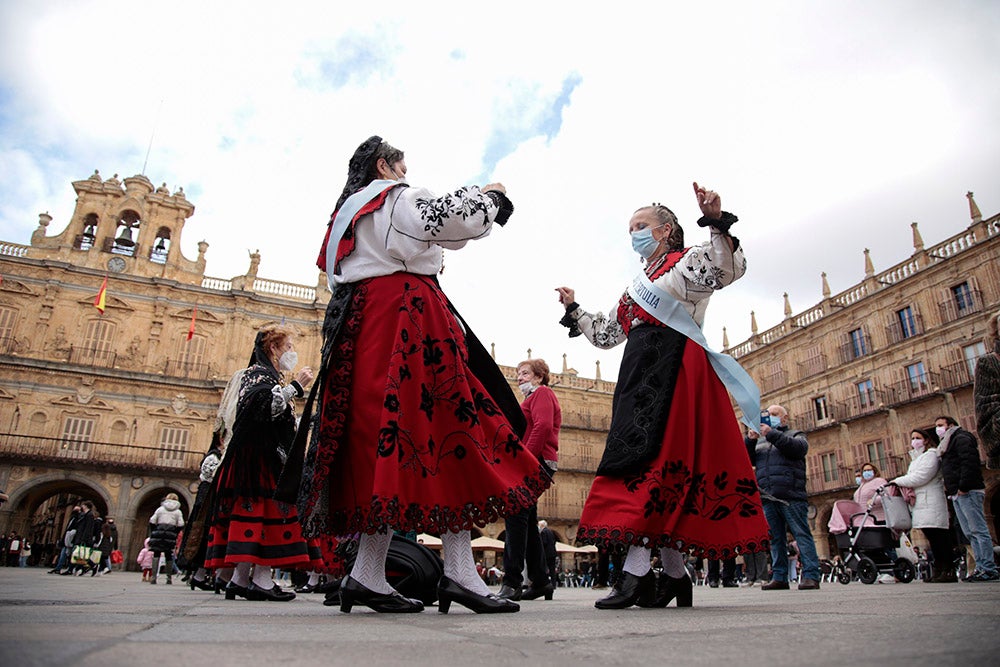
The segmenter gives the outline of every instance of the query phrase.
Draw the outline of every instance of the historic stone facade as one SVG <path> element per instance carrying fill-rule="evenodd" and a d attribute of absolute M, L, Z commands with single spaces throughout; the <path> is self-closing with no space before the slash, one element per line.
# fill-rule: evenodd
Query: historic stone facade
<path fill-rule="evenodd" d="M 296 344 L 302 363 L 318 363 L 323 315 L 329 298 L 325 274 L 319 273 L 314 287 L 258 278 L 259 253 L 252 253 L 247 274 L 229 279 L 205 277 L 207 243 L 200 242 L 198 260 L 189 260 L 180 253 L 181 232 L 195 208 L 180 191 L 156 188 L 143 176 L 103 180 L 96 174 L 72 185 L 78 195 L 74 214 L 61 234 L 47 236 L 51 218 L 43 213 L 29 245 L 0 242 L 0 487 L 11 496 L 0 512 L 0 531 L 14 530 L 34 537 L 38 544 L 55 544 L 66 520 L 67 503 L 81 497 L 94 500 L 101 514 L 116 517 L 129 564 L 142 544 L 148 518 L 166 492 L 177 492 L 188 510 L 197 486 L 197 466 L 209 445 L 221 394 L 233 372 L 246 365 L 255 331 L 264 324 L 281 321 L 301 334 Z M 564 410 L 559 481 L 540 501 L 540 511 L 562 540 L 573 540 L 580 511 L 603 448 L 614 384 L 566 372 L 553 374 L 553 385 Z M 104 314 L 93 305 L 106 279 Z M 504 530 L 501 522 L 482 531 L 492 537 Z M 513 386 L 515 368 L 502 368 Z"/>
<path fill-rule="evenodd" d="M 826 526 L 835 500 L 850 497 L 854 489 L 854 470 L 872 460 L 888 480 L 907 471 L 910 429 L 932 427 L 936 416 L 951 415 L 965 428 L 975 433 L 972 382 L 975 360 L 986 352 L 983 340 L 987 315 L 1000 309 L 1000 214 L 983 221 L 970 192 L 971 226 L 927 249 L 914 222 L 912 226 L 913 254 L 908 260 L 879 273 L 865 249 L 865 280 L 834 296 L 822 275 L 822 302 L 794 316 L 786 294 L 784 322 L 760 334 L 752 320 L 752 338 L 726 350 L 740 361 L 761 387 L 763 405 L 780 404 L 789 409 L 791 424 L 807 432 L 810 445 L 807 466 L 814 536 L 821 555 L 836 553 Z M 987 515 L 996 536 L 1000 512 L 1000 475 L 987 472 Z"/>

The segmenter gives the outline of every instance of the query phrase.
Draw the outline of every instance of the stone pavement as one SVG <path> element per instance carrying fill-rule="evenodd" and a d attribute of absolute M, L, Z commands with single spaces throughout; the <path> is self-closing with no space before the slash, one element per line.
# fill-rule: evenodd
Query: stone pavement
<path fill-rule="evenodd" d="M 231 601 L 177 584 L 152 586 L 140 582 L 140 573 L 115 572 L 102 577 L 58 577 L 40 568 L 0 568 L 0 665 L 23 667 L 56 665 L 73 667 L 243 665 L 506 665 L 626 665 L 653 664 L 769 666 L 800 665 L 961 665 L 965 667 L 1000 664 L 1000 584 L 824 584 L 821 591 L 696 588 L 693 609 L 597 611 L 592 602 L 604 592 L 587 589 L 558 589 L 554 600 L 523 602 L 520 614 L 476 615 L 454 604 L 448 616 L 431 609 L 416 615 L 382 615 L 357 607 L 349 616 L 322 605 L 322 596 L 307 595 L 289 603 Z"/>

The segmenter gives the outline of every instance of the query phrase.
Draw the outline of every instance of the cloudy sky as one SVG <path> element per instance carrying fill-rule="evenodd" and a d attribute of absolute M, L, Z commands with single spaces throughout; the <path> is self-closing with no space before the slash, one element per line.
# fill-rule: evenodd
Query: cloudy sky
<path fill-rule="evenodd" d="M 70 184 L 98 170 L 104 178 L 145 173 L 154 184 L 183 189 L 196 208 L 180 241 L 185 255 L 194 259 L 198 240 L 209 241 L 207 275 L 227 278 L 246 272 L 249 250 L 261 248 L 260 276 L 305 284 L 316 283 L 315 256 L 355 146 L 374 133 L 406 151 L 409 181 L 441 192 L 459 185 L 503 181 L 517 210 L 507 228 L 446 257 L 444 287 L 485 343 L 495 342 L 499 362 L 513 365 L 531 349 L 558 370 L 566 353 L 570 365 L 589 377 L 600 359 L 604 378 L 615 378 L 620 351 L 600 352 L 559 328 L 555 286 L 568 284 L 588 310 L 609 310 L 639 265 L 626 232 L 632 210 L 656 200 L 677 211 L 689 242 L 705 240 L 690 182 L 716 189 L 740 221 L 733 231 L 747 250 L 749 269 L 744 279 L 714 296 L 704 328 L 710 343 L 721 348 L 723 326 L 733 345 L 749 337 L 751 309 L 762 331 L 781 322 L 786 291 L 797 314 L 819 301 L 824 270 L 835 294 L 863 279 L 863 248 L 869 248 L 877 271 L 906 259 L 912 252 L 910 222 L 917 222 L 928 246 L 968 225 L 967 191 L 972 189 L 985 216 L 1000 211 L 1000 78 L 995 43 L 1000 30 L 1000 3 L 993 1 L 598 3 L 538 2 L 379 2 L 357 10 L 329 2 L 120 2 L 4 0 L 0 4 L 0 240 L 27 243 L 42 210 L 54 216 L 50 234 L 68 225 L 76 197 Z"/>

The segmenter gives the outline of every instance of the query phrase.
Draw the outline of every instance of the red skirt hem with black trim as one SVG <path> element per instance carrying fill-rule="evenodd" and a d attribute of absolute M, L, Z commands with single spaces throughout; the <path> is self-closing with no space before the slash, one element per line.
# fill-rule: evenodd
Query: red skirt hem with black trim
<path fill-rule="evenodd" d="M 317 539 L 304 539 L 295 506 L 279 502 L 267 497 L 251 498 L 227 496 L 226 489 L 232 487 L 227 482 L 227 470 L 220 469 L 216 490 L 216 510 L 210 526 L 204 566 L 208 569 L 234 567 L 241 562 L 286 569 L 306 569 L 338 575 L 343 571 L 339 558 L 335 556 L 336 540 L 324 545 Z M 275 481 L 269 471 L 261 470 L 261 487 L 274 489 Z"/>
<path fill-rule="evenodd" d="M 403 272 L 358 282 L 334 349 L 322 398 L 319 438 L 312 472 L 316 497 L 309 498 L 303 511 L 311 513 L 309 533 L 341 535 L 376 532 L 388 527 L 401 531 L 454 532 L 482 526 L 532 506 L 551 481 L 538 460 L 525 449 L 495 401 L 469 368 L 465 333 L 433 279 Z"/>
<path fill-rule="evenodd" d="M 635 476 L 596 476 L 584 507 L 577 535 L 577 543 L 602 546 L 631 545 L 654 548 L 667 547 L 714 559 L 730 557 L 736 554 L 764 550 L 768 543 L 768 527 L 762 509 L 756 481 L 728 393 L 711 366 L 705 351 L 687 339 L 661 446 L 655 458 Z"/>

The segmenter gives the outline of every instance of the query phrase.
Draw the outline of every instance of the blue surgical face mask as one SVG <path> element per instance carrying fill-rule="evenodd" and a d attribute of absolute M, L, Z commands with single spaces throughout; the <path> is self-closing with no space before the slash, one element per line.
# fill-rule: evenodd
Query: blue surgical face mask
<path fill-rule="evenodd" d="M 856 476 L 855 479 L 856 485 L 860 486 L 862 482 L 862 478 L 860 476 Z"/>
<path fill-rule="evenodd" d="M 651 257 L 659 246 L 660 242 L 654 239 L 652 233 L 652 228 L 647 228 L 630 233 L 632 245 L 635 252 L 645 259 Z"/>
<path fill-rule="evenodd" d="M 874 475 L 874 471 L 868 470 L 866 470 L 862 472 L 863 479 L 867 481 L 868 481 L 874 478 L 875 474 Z"/>

